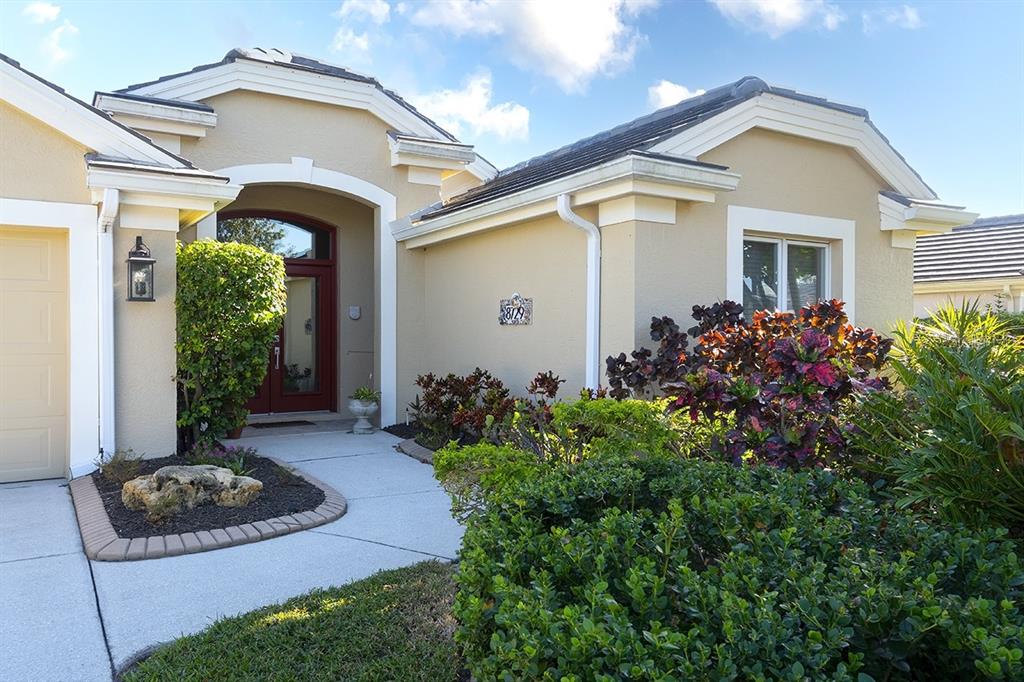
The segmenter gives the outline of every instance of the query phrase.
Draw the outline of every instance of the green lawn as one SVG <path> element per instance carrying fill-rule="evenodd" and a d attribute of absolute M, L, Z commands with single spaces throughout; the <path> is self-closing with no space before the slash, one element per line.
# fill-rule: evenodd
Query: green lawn
<path fill-rule="evenodd" d="M 176 640 L 124 676 L 125 681 L 162 680 L 373 680 L 429 680 L 433 682 L 453 682 L 461 677 L 462 663 L 452 638 L 455 624 L 450 612 L 454 594 L 453 567 L 430 560 L 407 568 L 386 571 L 343 587 L 314 592 L 237 617 L 223 619 L 201 633 Z"/>

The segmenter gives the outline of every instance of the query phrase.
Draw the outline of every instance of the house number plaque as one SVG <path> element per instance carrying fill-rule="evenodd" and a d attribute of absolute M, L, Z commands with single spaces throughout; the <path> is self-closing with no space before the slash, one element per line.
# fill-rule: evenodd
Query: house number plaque
<path fill-rule="evenodd" d="M 510 325 L 528 325 L 532 324 L 533 298 L 524 298 L 518 293 L 514 293 L 510 299 L 500 299 L 499 306 L 499 324 L 503 326 Z"/>

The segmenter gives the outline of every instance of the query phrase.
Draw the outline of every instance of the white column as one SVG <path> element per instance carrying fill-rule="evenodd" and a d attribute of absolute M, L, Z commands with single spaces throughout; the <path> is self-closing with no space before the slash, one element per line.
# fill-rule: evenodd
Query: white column
<path fill-rule="evenodd" d="M 204 239 L 217 240 L 217 212 L 213 212 L 201 220 L 196 225 L 196 240 Z"/>

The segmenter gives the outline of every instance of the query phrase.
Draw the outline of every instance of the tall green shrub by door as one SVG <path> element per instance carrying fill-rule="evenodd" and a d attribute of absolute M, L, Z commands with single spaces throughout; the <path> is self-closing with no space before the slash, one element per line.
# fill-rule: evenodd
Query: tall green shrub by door
<path fill-rule="evenodd" d="M 269 349 L 280 328 L 286 307 L 285 267 L 281 257 L 246 244 L 200 240 L 187 245 L 179 244 L 177 256 L 177 358 L 180 395 L 178 426 L 187 429 L 191 443 L 213 440 L 243 423 L 246 416 L 245 404 L 255 393 L 265 376 Z"/>

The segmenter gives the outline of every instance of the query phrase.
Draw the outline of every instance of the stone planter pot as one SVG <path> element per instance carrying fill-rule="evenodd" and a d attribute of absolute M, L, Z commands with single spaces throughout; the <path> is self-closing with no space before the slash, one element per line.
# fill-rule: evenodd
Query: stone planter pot
<path fill-rule="evenodd" d="M 358 419 L 353 428 L 353 433 L 360 434 L 367 434 L 375 432 L 376 428 L 372 425 L 368 418 L 377 412 L 379 406 L 377 402 L 359 400 L 350 398 L 348 402 L 349 411 Z"/>

